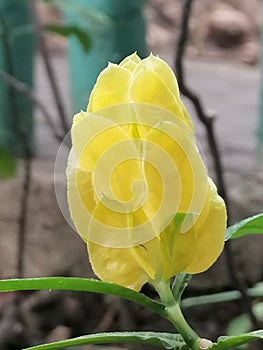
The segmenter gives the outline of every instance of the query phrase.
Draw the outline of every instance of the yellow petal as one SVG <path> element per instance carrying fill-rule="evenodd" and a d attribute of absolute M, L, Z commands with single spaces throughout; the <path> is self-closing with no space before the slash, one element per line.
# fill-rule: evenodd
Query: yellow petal
<path fill-rule="evenodd" d="M 182 224 L 185 218 L 185 215 L 177 214 L 163 232 L 156 238 L 142 245 L 134 247 L 134 254 L 136 258 L 141 266 L 153 280 L 160 279 L 165 280 L 186 269 L 186 268 L 192 260 L 196 252 L 196 243 L 195 232 L 193 227 L 185 233 L 181 233 Z"/>
<path fill-rule="evenodd" d="M 209 180 L 210 192 L 210 197 L 208 209 L 208 213 L 205 214 L 205 221 L 201 216 L 200 221 L 196 221 L 197 243 L 197 252 L 194 259 L 188 266 L 185 272 L 190 273 L 198 273 L 206 270 L 214 263 L 221 253 L 224 245 L 224 239 L 226 224 L 226 217 L 227 219 L 225 204 L 222 198 L 218 194 L 215 186 L 211 179 Z"/>
<path fill-rule="evenodd" d="M 129 101 L 129 86 L 132 78 L 131 74 L 128 69 L 114 64 L 110 63 L 107 68 L 103 70 L 100 74 L 94 87 L 90 97 L 89 102 L 87 109 L 88 112 L 94 112 L 105 107 L 116 104 L 124 103 Z"/>
<path fill-rule="evenodd" d="M 82 239 L 86 241 L 87 239 L 88 230 L 90 219 L 90 215 L 94 210 L 97 204 L 95 200 L 95 196 L 91 180 L 92 174 L 87 171 L 77 168 L 74 150 L 71 150 L 69 157 L 67 169 L 68 200 L 70 212 L 72 218 L 75 226 Z M 85 201 L 82 199 L 85 198 Z"/>
<path fill-rule="evenodd" d="M 181 119 L 193 130 L 193 126 L 190 117 L 186 114 L 179 95 L 178 86 L 174 74 L 166 63 L 161 59 L 151 55 L 139 63 L 133 73 L 134 78 L 131 84 L 130 91 L 131 99 L 135 102 L 147 103 L 161 107 L 171 112 Z"/>
<path fill-rule="evenodd" d="M 110 64 L 100 75 L 91 95 L 88 110 L 75 116 L 72 131 L 73 150 L 70 155 L 67 174 L 68 178 L 68 195 L 71 214 L 76 227 L 83 239 L 87 242 L 91 263 L 95 273 L 103 280 L 118 283 L 127 287 L 137 290 L 150 279 L 166 279 L 181 271 L 196 273 L 207 269 L 216 259 L 222 250 L 226 223 L 225 205 L 207 175 L 205 167 L 197 149 L 191 120 L 181 100 L 175 76 L 167 64 L 158 57 L 151 56 L 142 60 L 135 53 L 122 61 L 119 66 Z M 180 213 L 184 213 L 185 219 L 180 221 Z"/>
<path fill-rule="evenodd" d="M 168 194 L 164 201 L 166 206 L 171 209 L 167 216 L 169 217 L 177 212 L 182 212 L 186 213 L 191 212 L 200 213 L 205 202 L 208 188 L 207 181 L 207 176 L 206 169 L 195 144 L 194 136 L 191 131 L 180 122 L 176 124 L 176 118 L 173 122 L 162 122 L 157 125 L 148 132 L 147 137 L 148 146 L 145 158 L 150 160 L 159 171 L 162 179 L 164 190 Z M 152 174 L 146 172 L 149 184 L 151 182 Z M 159 196 L 157 186 L 151 186 L 158 196 Z"/>
<path fill-rule="evenodd" d="M 136 53 L 134 53 L 131 55 L 126 57 L 120 64 L 120 66 L 125 68 L 129 70 L 131 72 L 133 72 L 137 65 L 141 60 L 139 57 Z"/>
<path fill-rule="evenodd" d="M 105 281 L 116 283 L 134 290 L 139 291 L 144 284 L 150 279 L 139 265 L 134 257 L 132 250 L 130 248 L 126 249 L 116 249 L 104 247 L 97 245 L 93 243 L 88 243 L 88 251 L 89 257 L 93 270 L 98 277 Z"/>
<path fill-rule="evenodd" d="M 106 151 L 110 151 L 114 145 L 126 140 L 129 141 L 125 132 L 118 124 L 107 118 L 95 114 L 84 112 L 82 112 L 74 118 L 74 123 L 72 129 L 72 143 L 78 162 L 78 166 L 91 172 L 93 171 L 99 159 Z M 133 147 L 128 141 L 126 144 L 126 153 Z"/>
<path fill-rule="evenodd" d="M 163 60 L 157 56 L 150 54 L 148 57 L 143 60 L 142 61 L 141 65 L 137 65 L 136 71 L 134 72 L 135 74 L 142 68 L 146 70 L 153 71 L 159 78 L 171 93 L 176 99 L 180 99 L 179 89 L 178 86 L 174 73 L 167 63 Z"/>

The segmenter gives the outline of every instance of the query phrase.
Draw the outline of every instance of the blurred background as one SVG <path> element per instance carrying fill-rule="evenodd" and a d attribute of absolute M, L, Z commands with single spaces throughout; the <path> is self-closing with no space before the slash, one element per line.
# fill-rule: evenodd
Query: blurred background
<path fill-rule="evenodd" d="M 198 140 L 206 159 L 210 174 L 227 200 L 231 223 L 263 211 L 263 120 L 261 84 L 261 49 L 262 5 L 260 0 L 193 0 L 188 22 L 187 42 L 180 46 L 180 41 L 186 33 L 182 31 L 183 7 L 187 2 L 176 0 L 135 0 L 131 2 L 120 0 L 0 0 L 0 241 L 0 278 L 52 276 L 93 276 L 88 261 L 85 245 L 67 222 L 63 214 L 67 212 L 65 176 L 68 137 L 62 149 L 60 146 L 70 127 L 74 113 L 86 108 L 89 95 L 99 73 L 110 62 L 119 63 L 124 57 L 136 51 L 142 58 L 152 52 L 167 61 L 177 73 L 181 63 L 184 68 L 184 81 L 200 100 L 206 117 L 214 116 L 213 133 L 220 156 L 218 168 L 218 159 L 211 144 L 211 134 L 200 120 L 192 101 L 182 96 L 194 121 Z M 0 294 L 0 349 L 16 349 L 46 341 L 53 341 L 97 331 L 146 329 L 171 330 L 170 326 L 142 308 L 114 298 L 88 294 L 45 291 L 19 294 L 19 308 L 16 302 L 17 294 Z M 251 236 L 237 240 L 209 271 L 194 277 L 186 293 L 187 297 L 242 288 L 246 290 L 263 280 L 263 236 Z M 256 325 L 243 313 L 253 310 L 259 325 L 263 320 L 263 305 L 260 298 L 247 303 L 243 300 L 234 302 L 185 309 L 185 314 L 194 328 L 204 337 L 215 339 L 220 335 L 237 331 L 246 331 Z M 147 287 L 143 292 L 153 296 L 153 291 Z"/>

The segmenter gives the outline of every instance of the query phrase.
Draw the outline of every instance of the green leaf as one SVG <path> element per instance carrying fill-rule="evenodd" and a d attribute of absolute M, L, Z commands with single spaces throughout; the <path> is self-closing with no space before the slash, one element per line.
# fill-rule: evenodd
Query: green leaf
<path fill-rule="evenodd" d="M 57 34 L 62 36 L 67 37 L 73 36 L 77 38 L 82 47 L 85 52 L 88 52 L 91 46 L 91 39 L 89 35 L 86 30 L 84 30 L 77 26 L 73 26 L 55 25 L 46 25 L 45 27 L 49 32 Z"/>
<path fill-rule="evenodd" d="M 149 308 L 156 313 L 163 317 L 166 316 L 164 305 L 151 299 L 143 294 L 113 283 L 110 283 L 92 279 L 64 277 L 49 277 L 47 278 L 33 278 L 0 280 L 0 292 L 6 292 L 28 290 L 69 290 L 90 292 L 94 292 L 118 296 Z"/>
<path fill-rule="evenodd" d="M 243 333 L 248 332 L 252 329 L 252 326 L 250 318 L 247 314 L 243 314 L 238 316 L 231 320 L 231 321 L 228 325 L 227 330 L 227 334 L 230 335 L 238 335 Z M 254 314 L 258 320 L 262 322 L 263 320 L 263 302 L 262 302 L 254 304 L 252 309 Z"/>
<path fill-rule="evenodd" d="M 8 178 L 13 177 L 16 173 L 16 162 L 15 158 L 10 155 L 4 148 L 0 147 L 0 178 Z"/>
<path fill-rule="evenodd" d="M 249 332 L 251 329 L 251 323 L 249 318 L 247 314 L 242 314 L 232 319 L 228 325 L 226 333 L 229 335 L 233 336 L 243 334 L 241 333 Z"/>
<path fill-rule="evenodd" d="M 241 298 L 241 293 L 236 290 L 232 290 L 234 291 L 230 291 L 217 293 L 212 294 L 186 298 L 182 300 L 181 304 L 182 308 L 200 307 L 201 306 L 205 305 L 218 303 L 230 301 L 237 300 Z M 263 282 L 259 282 L 253 287 L 248 289 L 247 291 L 249 296 L 252 297 L 263 297 Z"/>
<path fill-rule="evenodd" d="M 47 344 L 39 345 L 24 349 L 25 350 L 51 350 L 60 349 L 64 347 L 68 347 L 81 345 L 88 344 L 123 343 L 141 343 L 151 345 L 159 346 L 166 349 L 183 350 L 189 350 L 182 338 L 181 335 L 168 333 L 144 332 L 112 332 L 110 333 L 100 333 L 88 335 L 70 339 Z"/>
<path fill-rule="evenodd" d="M 82 26 L 88 27 L 94 29 L 97 33 L 101 33 L 101 27 L 110 26 L 114 25 L 114 21 L 100 10 L 90 6 L 88 1 L 84 3 L 77 2 L 74 0 L 42 0 L 45 2 L 55 7 L 61 11 L 61 13 L 70 15 L 78 19 L 79 26 L 84 27 Z"/>
<path fill-rule="evenodd" d="M 213 344 L 213 346 L 209 349 L 214 350 L 219 350 L 232 349 L 238 346 L 249 343 L 250 342 L 263 339 L 263 330 L 257 330 L 259 331 L 255 331 L 243 334 L 236 336 L 219 337 L 217 343 Z"/>
<path fill-rule="evenodd" d="M 248 294 L 253 297 L 263 297 L 263 282 L 256 283 L 254 287 L 248 289 Z"/>
<path fill-rule="evenodd" d="M 224 302 L 235 300 L 237 300 L 241 298 L 241 293 L 238 291 L 234 290 L 234 291 L 223 292 L 206 295 L 199 296 L 195 297 L 191 297 L 183 299 L 181 303 L 182 308 L 201 307 L 199 306 Z"/>
<path fill-rule="evenodd" d="M 189 283 L 192 277 L 192 275 L 185 273 L 178 273 L 175 278 L 172 286 L 172 290 L 175 300 L 178 301 L 181 299 L 181 296 L 185 289 Z"/>
<path fill-rule="evenodd" d="M 242 237 L 249 234 L 262 234 L 263 232 L 263 213 L 261 213 L 245 219 L 241 221 L 236 223 L 233 225 L 227 228 L 225 236 L 225 242 L 229 239 L 233 239 L 237 238 Z"/>

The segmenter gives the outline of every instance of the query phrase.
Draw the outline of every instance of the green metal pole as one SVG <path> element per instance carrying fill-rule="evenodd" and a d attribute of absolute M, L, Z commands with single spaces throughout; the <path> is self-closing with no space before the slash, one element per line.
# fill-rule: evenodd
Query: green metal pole
<path fill-rule="evenodd" d="M 32 87 L 33 81 L 33 39 L 32 28 L 28 6 L 26 1 L 16 0 L 0 0 L 0 69 L 4 71 Z M 32 103 L 27 96 L 23 95 L 3 81 L 0 81 L 0 146 L 12 153 L 16 155 L 25 155 L 32 146 L 33 114 L 33 108 Z"/>
<path fill-rule="evenodd" d="M 126 56 L 136 51 L 141 57 L 145 57 L 147 53 L 145 38 L 145 25 L 143 13 L 144 0 L 134 0 L 130 1 L 116 0 L 75 0 L 75 11 L 65 11 L 66 24 L 79 26 L 83 29 L 87 30 L 91 37 L 91 48 L 89 52 L 85 54 L 76 38 L 69 38 L 69 56 L 73 105 L 75 113 L 81 109 L 86 109 L 89 95 L 101 70 L 105 68 L 109 61 L 118 63 Z"/>

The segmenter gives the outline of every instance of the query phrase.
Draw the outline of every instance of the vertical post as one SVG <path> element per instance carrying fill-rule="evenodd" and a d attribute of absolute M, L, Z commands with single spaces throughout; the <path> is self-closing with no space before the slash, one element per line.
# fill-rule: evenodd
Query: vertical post
<path fill-rule="evenodd" d="M 33 36 L 29 10 L 26 1 L 16 0 L 0 0 L 0 69 L 5 71 L 16 78 L 29 85 L 32 86 L 33 82 Z M 32 147 L 33 113 L 33 106 L 28 97 L 16 91 L 4 82 L 0 80 L 0 147 L 3 147 L 15 155 L 23 155 Z M 24 141 L 27 137 L 27 142 Z"/>
<path fill-rule="evenodd" d="M 80 26 L 90 34 L 91 38 L 91 48 L 89 52 L 85 53 L 75 38 L 69 38 L 69 56 L 71 81 L 74 111 L 76 112 L 82 109 L 86 109 L 89 95 L 101 70 L 105 68 L 109 62 L 118 63 L 126 56 L 136 51 L 141 57 L 145 57 L 147 53 L 145 38 L 145 25 L 142 11 L 143 11 L 144 0 L 122 1 L 124 0 L 75 0 L 77 11 L 74 13 L 65 10 L 65 19 L 67 24 Z M 83 7 L 83 12 L 79 11 Z"/>

